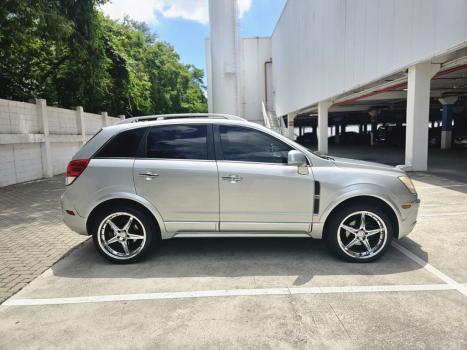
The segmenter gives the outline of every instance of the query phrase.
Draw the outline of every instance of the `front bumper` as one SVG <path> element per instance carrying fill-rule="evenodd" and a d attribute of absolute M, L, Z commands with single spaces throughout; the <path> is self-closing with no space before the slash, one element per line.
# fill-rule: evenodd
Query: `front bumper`
<path fill-rule="evenodd" d="M 399 225 L 399 234 L 398 238 L 400 239 L 404 237 L 410 233 L 414 228 L 417 222 L 417 217 L 420 204 L 420 199 L 417 198 L 416 200 L 410 203 L 411 204 L 411 208 L 407 209 L 402 209 L 404 212 L 404 216 L 403 220 L 400 220 Z"/>
<path fill-rule="evenodd" d="M 69 228 L 77 233 L 84 235 L 88 235 L 86 224 L 86 218 L 81 217 L 77 212 L 71 202 L 67 199 L 65 193 L 60 197 L 60 201 L 62 212 L 63 221 Z M 70 210 L 76 215 L 71 215 L 66 212 L 66 210 Z"/>

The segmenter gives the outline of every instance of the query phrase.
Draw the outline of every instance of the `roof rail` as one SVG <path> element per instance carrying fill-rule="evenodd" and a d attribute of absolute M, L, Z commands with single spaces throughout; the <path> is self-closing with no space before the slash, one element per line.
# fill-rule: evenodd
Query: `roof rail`
<path fill-rule="evenodd" d="M 204 118 L 223 119 L 244 121 L 248 121 L 246 119 L 233 115 L 226 114 L 208 113 L 185 113 L 181 114 L 168 114 L 154 115 L 135 117 L 122 120 L 116 124 L 122 124 L 133 123 L 143 121 L 164 120 L 171 119 L 194 118 Z"/>

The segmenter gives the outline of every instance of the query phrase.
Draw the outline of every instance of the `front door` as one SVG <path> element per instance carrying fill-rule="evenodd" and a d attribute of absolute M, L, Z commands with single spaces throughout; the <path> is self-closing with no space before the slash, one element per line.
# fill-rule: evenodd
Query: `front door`
<path fill-rule="evenodd" d="M 220 198 L 220 231 L 231 231 L 309 232 L 311 228 L 313 209 L 314 183 L 311 171 L 306 175 L 299 174 L 297 167 L 287 165 L 288 152 L 293 148 L 279 139 L 267 133 L 249 127 L 225 125 L 220 125 L 215 128 L 218 163 Z"/>
<path fill-rule="evenodd" d="M 188 231 L 214 231 L 218 230 L 219 214 L 219 198 L 217 169 L 212 144 L 212 130 L 210 125 L 195 124 L 160 125 L 152 127 L 147 136 L 145 150 L 145 158 L 135 160 L 134 169 L 134 177 L 136 192 L 154 205 L 160 213 L 165 223 L 167 231 L 173 233 Z"/>

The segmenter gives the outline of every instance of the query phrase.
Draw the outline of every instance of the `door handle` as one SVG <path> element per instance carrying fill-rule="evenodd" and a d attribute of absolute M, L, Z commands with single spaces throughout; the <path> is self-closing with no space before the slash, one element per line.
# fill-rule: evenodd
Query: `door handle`
<path fill-rule="evenodd" d="M 150 180 L 155 177 L 156 177 L 160 176 L 156 173 L 153 173 L 149 171 L 143 173 L 141 173 L 138 175 L 144 177 L 148 180 Z"/>
<path fill-rule="evenodd" d="M 231 183 L 235 183 L 239 182 L 243 180 L 243 178 L 237 175 L 227 175 L 229 176 L 224 176 L 221 178 L 225 181 L 229 181 Z"/>

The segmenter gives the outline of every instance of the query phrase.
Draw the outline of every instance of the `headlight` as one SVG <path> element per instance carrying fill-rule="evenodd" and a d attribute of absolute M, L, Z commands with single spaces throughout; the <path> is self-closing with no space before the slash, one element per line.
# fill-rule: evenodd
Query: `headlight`
<path fill-rule="evenodd" d="M 417 193 L 414 185 L 410 177 L 406 176 L 401 176 L 397 178 L 404 184 L 411 193 L 415 194 Z"/>

